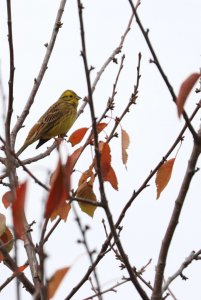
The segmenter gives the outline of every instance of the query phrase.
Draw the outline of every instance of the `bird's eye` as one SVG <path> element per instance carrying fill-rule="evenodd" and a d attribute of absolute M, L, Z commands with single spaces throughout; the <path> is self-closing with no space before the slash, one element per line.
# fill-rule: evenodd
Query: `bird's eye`
<path fill-rule="evenodd" d="M 70 95 L 70 99 L 71 98 L 74 96 Z"/>

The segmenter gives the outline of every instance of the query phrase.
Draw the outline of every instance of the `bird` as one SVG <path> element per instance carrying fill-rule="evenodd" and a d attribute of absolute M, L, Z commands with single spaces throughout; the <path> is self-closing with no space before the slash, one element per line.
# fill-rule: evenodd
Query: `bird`
<path fill-rule="evenodd" d="M 24 143 L 21 148 L 17 151 L 16 155 L 18 156 L 30 145 L 36 141 L 39 141 L 36 147 L 37 150 L 38 148 L 52 138 L 59 136 L 63 136 L 67 133 L 74 123 L 76 119 L 77 113 L 78 102 L 81 98 L 74 91 L 70 90 L 65 90 L 54 104 L 50 106 L 48 110 L 43 114 L 37 122 L 30 130 L 26 138 Z"/>

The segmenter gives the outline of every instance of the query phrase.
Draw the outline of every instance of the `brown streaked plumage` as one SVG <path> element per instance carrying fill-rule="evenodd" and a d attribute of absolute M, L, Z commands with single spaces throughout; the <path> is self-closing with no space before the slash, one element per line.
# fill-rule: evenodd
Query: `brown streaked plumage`
<path fill-rule="evenodd" d="M 62 94 L 58 100 L 44 113 L 35 125 L 31 128 L 25 141 L 23 145 L 16 154 L 19 155 L 31 144 L 38 140 L 39 140 L 38 145 L 37 143 L 36 149 L 46 142 L 50 139 L 56 136 L 64 136 L 72 126 L 76 119 L 78 102 L 80 98 L 76 93 L 71 90 L 65 90 Z"/>

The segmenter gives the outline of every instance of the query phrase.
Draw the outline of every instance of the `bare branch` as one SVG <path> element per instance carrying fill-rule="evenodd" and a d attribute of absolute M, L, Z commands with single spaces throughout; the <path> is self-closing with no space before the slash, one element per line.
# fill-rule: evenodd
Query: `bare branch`
<path fill-rule="evenodd" d="M 179 276 L 181 276 L 182 273 L 184 269 L 188 267 L 192 262 L 192 261 L 197 259 L 201 253 L 201 250 L 200 250 L 196 252 L 194 251 L 193 250 L 190 254 L 184 261 L 176 272 L 166 280 L 162 288 L 162 293 L 163 293 L 167 290 L 169 286 L 172 282 L 174 280 Z"/>
<path fill-rule="evenodd" d="M 23 124 L 24 121 L 29 113 L 29 111 L 34 101 L 35 96 L 38 90 L 41 83 L 46 70 L 47 70 L 48 63 L 53 50 L 58 33 L 62 25 L 61 20 L 64 11 L 65 5 L 67 0 L 61 0 L 59 8 L 57 14 L 55 22 L 53 28 L 51 36 L 50 41 L 47 46 L 46 53 L 42 63 L 41 68 L 37 77 L 35 78 L 33 87 L 31 93 L 23 110 L 17 121 L 17 122 L 13 129 L 11 133 L 11 139 L 12 149 L 14 146 L 17 133 L 21 128 Z"/>
<path fill-rule="evenodd" d="M 137 13 L 137 11 L 133 4 L 132 0 L 128 0 L 130 4 L 137 23 L 147 44 L 150 51 L 153 57 L 153 60 L 150 62 L 154 62 L 158 69 L 160 74 L 166 85 L 172 97 L 172 99 L 176 104 L 176 98 L 177 98 L 172 86 L 169 81 L 161 65 L 157 56 L 150 40 L 148 34 L 147 30 L 145 30 L 143 26 Z M 196 142 L 199 142 L 199 138 L 188 117 L 188 116 L 184 110 L 183 112 L 183 116 L 188 128 L 190 131 L 193 137 Z"/>
<path fill-rule="evenodd" d="M 156 269 L 156 273 L 155 277 L 154 288 L 151 300 L 157 300 L 161 299 L 162 295 L 162 285 L 165 267 L 169 248 L 177 225 L 179 221 L 179 219 L 189 187 L 194 174 L 195 174 L 195 170 L 196 164 L 200 154 L 201 146 L 196 143 L 195 142 L 191 154 L 183 181 L 177 198 L 175 204 L 170 221 L 163 239 Z M 201 129 L 199 132 L 200 139 L 201 137 Z"/>

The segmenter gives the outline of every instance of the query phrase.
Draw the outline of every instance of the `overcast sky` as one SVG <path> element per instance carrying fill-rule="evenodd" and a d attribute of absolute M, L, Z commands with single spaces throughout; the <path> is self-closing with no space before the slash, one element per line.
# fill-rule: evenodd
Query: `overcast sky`
<path fill-rule="evenodd" d="M 129 99 L 135 83 L 138 52 L 142 53 L 141 76 L 137 105 L 133 106 L 130 112 L 124 119 L 121 125 L 128 132 L 131 142 L 128 152 L 128 171 L 121 162 L 121 150 L 120 139 L 113 140 L 111 144 L 112 154 L 112 164 L 119 180 L 119 192 L 114 191 L 106 182 L 109 203 L 115 220 L 134 190 L 138 189 L 150 172 L 165 154 L 176 138 L 184 122 L 178 119 L 175 106 L 167 89 L 155 65 L 149 63 L 151 55 L 137 25 L 134 21 L 118 60 L 125 54 L 124 68 L 121 75 L 116 96 L 116 108 L 112 117 L 119 116 Z M 193 72 L 198 72 L 201 65 L 201 34 L 200 17 L 201 5 L 200 0 L 180 0 L 174 1 L 144 0 L 139 8 L 138 13 L 145 28 L 149 28 L 149 35 L 160 62 L 176 93 L 184 79 Z M 155 267 L 162 238 L 178 193 L 192 147 L 192 137 L 186 132 L 184 142 L 178 154 L 170 183 L 157 202 L 154 179 L 135 201 L 123 222 L 122 242 L 132 264 L 139 268 L 145 265 L 151 257 L 152 262 L 144 275 L 146 280 L 153 282 Z M 48 44 L 60 1 L 12 0 L 15 63 L 14 104 L 13 125 L 26 102 L 42 62 L 46 50 L 44 43 Z M 34 104 L 23 128 L 18 135 L 16 149 L 21 146 L 30 128 L 47 108 L 55 101 L 65 89 L 74 89 L 82 98 L 88 94 L 82 59 L 80 55 L 81 46 L 77 2 L 68 0 L 62 20 L 63 25 L 60 31 L 43 81 L 36 96 Z M 117 46 L 131 16 L 131 9 L 127 0 L 96 1 L 84 0 L 84 21 L 89 65 L 96 67 L 91 75 L 92 81 L 103 64 Z M 86 251 L 75 241 L 81 237 L 71 211 L 67 224 L 61 224 L 48 244 L 47 274 L 49 278 L 57 268 L 71 265 L 76 260 L 75 264 L 64 280 L 54 299 L 63 299 L 87 270 L 89 264 L 87 255 L 79 256 Z M 200 214 L 201 210 L 200 191 L 200 173 L 198 172 L 193 180 L 169 254 L 165 274 L 166 278 L 176 271 L 190 251 L 201 249 L 201 231 Z M 179 278 L 171 285 L 177 299 L 199 299 L 201 294 L 200 283 L 200 261 L 193 263 L 184 273 L 189 279 L 186 283 Z M 94 93 L 95 113 L 100 116 L 112 91 L 113 85 L 119 66 L 112 63 L 105 72 Z M 43 213 L 41 203 L 45 198 L 44 192 L 29 179 L 29 193 L 27 201 L 27 214 L 29 222 L 37 221 L 34 233 L 34 241 L 37 242 L 40 219 Z M 9 72 L 7 33 L 6 1 L 0 0 L 1 13 L 0 24 L 0 54 L 2 79 L 6 95 Z M 78 209 L 83 224 L 90 224 L 89 241 L 92 249 L 100 249 L 105 237 L 101 221 L 105 214 L 99 209 L 92 220 Z M 112 255 L 108 255 L 98 268 L 100 279 L 104 287 L 109 287 L 127 273 L 119 270 L 118 263 Z M 55 150 L 49 157 L 28 167 L 43 181 L 47 183 L 47 171 L 55 169 L 57 154 Z M 126 284 L 118 288 L 117 293 L 107 293 L 103 300 L 140 299 L 132 285 Z M 78 128 L 90 126 L 90 117 L 88 107 L 82 116 L 77 120 L 71 132 Z M 190 115 L 200 98 L 199 94 L 192 93 L 187 102 L 186 111 Z M 10 283 L 10 288 L 5 288 L 1 294 L 1 299 L 15 299 L 15 285 Z M 89 150 L 76 168 L 83 172 L 89 166 L 91 155 Z M 73 299 L 80 300 L 92 294 L 88 282 Z M 21 156 L 27 158 L 46 149 L 46 145 L 35 151 L 35 145 L 31 145 Z M 0 203 L 0 211 L 6 215 L 10 225 L 10 214 Z M 197 131 L 200 121 L 199 112 L 193 123 Z M 69 152 L 74 152 L 68 143 L 62 147 Z M 73 179 L 75 186 L 81 173 L 77 172 Z M 27 178 L 26 174 L 20 171 L 19 176 L 20 180 Z M 5 267 L 0 266 L 7 276 L 11 275 Z M 23 299 L 31 299 L 27 293 L 23 292 Z M 1 197 L 7 189 L 0 187 Z M 22 253 L 20 260 L 23 264 L 24 258 Z M 20 250 L 24 246 L 19 242 Z"/>

